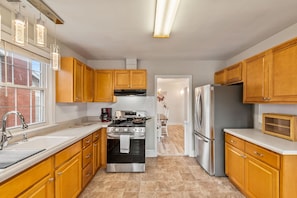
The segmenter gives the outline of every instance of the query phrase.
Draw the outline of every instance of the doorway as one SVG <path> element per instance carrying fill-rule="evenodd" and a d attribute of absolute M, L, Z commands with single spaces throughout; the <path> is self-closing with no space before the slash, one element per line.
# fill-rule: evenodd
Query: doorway
<path fill-rule="evenodd" d="M 156 109 L 157 114 L 156 118 L 156 141 L 157 155 L 169 155 L 178 156 L 189 155 L 189 152 L 192 145 L 190 140 L 191 128 L 190 124 L 191 122 L 191 100 L 192 80 L 192 76 L 188 75 L 165 75 L 159 76 L 159 75 L 155 77 L 155 81 Z"/>

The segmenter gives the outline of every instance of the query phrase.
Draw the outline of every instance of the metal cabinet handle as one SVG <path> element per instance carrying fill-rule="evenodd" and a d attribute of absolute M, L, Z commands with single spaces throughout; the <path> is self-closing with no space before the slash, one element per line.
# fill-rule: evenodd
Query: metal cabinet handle
<path fill-rule="evenodd" d="M 86 159 L 90 158 L 91 157 L 91 153 L 90 152 L 87 156 L 86 154 Z"/>
<path fill-rule="evenodd" d="M 265 155 L 256 151 L 254 151 L 254 154 L 260 157 L 263 157 Z"/>
<path fill-rule="evenodd" d="M 86 175 L 86 177 L 89 177 L 91 174 L 89 171 Z"/>
<path fill-rule="evenodd" d="M 57 175 L 62 175 L 64 173 L 62 172 L 58 172 Z"/>
<path fill-rule="evenodd" d="M 240 156 L 240 157 L 245 158 L 247 157 L 243 154 L 241 155 Z"/>
<path fill-rule="evenodd" d="M 87 139 L 86 142 L 87 144 L 90 143 L 90 139 Z"/>
<path fill-rule="evenodd" d="M 49 182 L 53 182 L 54 180 L 54 178 L 49 178 L 48 180 Z"/>
<path fill-rule="evenodd" d="M 236 141 L 232 140 L 229 141 L 233 144 L 236 144 Z"/>

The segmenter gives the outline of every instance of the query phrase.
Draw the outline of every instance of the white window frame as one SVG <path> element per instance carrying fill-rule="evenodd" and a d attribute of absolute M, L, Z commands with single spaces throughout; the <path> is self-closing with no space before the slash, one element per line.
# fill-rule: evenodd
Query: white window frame
<path fill-rule="evenodd" d="M 51 68 L 49 59 L 46 57 L 38 55 L 38 51 L 40 54 L 44 54 L 44 51 L 37 48 L 34 48 L 34 54 L 31 49 L 27 49 L 21 48 L 10 43 L 3 41 L 1 43 L 1 48 L 2 48 L 6 51 L 12 52 L 20 55 L 24 57 L 28 57 L 31 60 L 35 60 L 39 62 L 46 63 L 47 65 L 45 69 L 46 76 L 43 77 L 45 77 L 44 88 L 40 88 L 34 87 L 31 88 L 18 85 L 11 85 L 11 83 L 9 83 L 9 87 L 15 87 L 28 89 L 35 90 L 44 90 L 44 122 L 31 124 L 26 132 L 30 132 L 32 130 L 40 129 L 42 128 L 51 126 L 55 124 L 55 84 L 54 73 Z M 12 128 L 11 132 L 17 132 L 21 130 L 17 128 L 16 126 L 16 128 Z M 6 86 L 4 81 L 4 85 L 1 82 L 1 86 Z M 30 112 L 30 115 L 32 115 L 32 112 Z"/>

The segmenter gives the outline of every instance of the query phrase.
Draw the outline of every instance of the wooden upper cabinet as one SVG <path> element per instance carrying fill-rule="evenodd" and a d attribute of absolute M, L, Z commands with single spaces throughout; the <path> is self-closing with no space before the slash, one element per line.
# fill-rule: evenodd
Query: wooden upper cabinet
<path fill-rule="evenodd" d="M 268 81 L 268 73 L 267 60 L 266 62 L 267 57 L 265 52 L 264 52 L 248 59 L 244 61 L 243 68 L 244 66 L 244 102 L 263 102 L 267 101 L 268 95 L 267 85 Z"/>
<path fill-rule="evenodd" d="M 114 71 L 112 70 L 95 70 L 94 73 L 94 102 L 113 102 L 115 101 L 114 92 Z"/>
<path fill-rule="evenodd" d="M 270 102 L 297 103 L 297 39 L 294 39 L 276 47 L 272 48 L 272 63 L 269 67 L 269 92 Z"/>
<path fill-rule="evenodd" d="M 146 89 L 147 87 L 147 71 L 145 70 L 131 70 L 130 73 L 130 87 L 133 89 Z"/>
<path fill-rule="evenodd" d="M 83 96 L 83 101 L 86 102 L 92 102 L 94 97 L 94 70 L 86 65 L 84 65 L 84 70 L 83 72 L 84 76 L 83 80 L 84 79 Z"/>
<path fill-rule="evenodd" d="M 215 72 L 214 79 L 214 83 L 217 84 L 222 84 L 222 85 L 226 84 L 226 73 L 224 68 L 223 70 L 222 70 Z"/>
<path fill-rule="evenodd" d="M 114 85 L 114 89 L 146 89 L 147 85 L 147 75 L 146 70 L 115 70 L 114 76 L 115 75 Z"/>
<path fill-rule="evenodd" d="M 242 82 L 242 63 L 241 62 L 234 65 L 230 66 L 226 68 L 226 83 L 229 84 L 239 83 Z"/>
<path fill-rule="evenodd" d="M 280 45 L 258 55 L 248 59 L 244 61 L 244 102 L 251 103 L 297 103 L 297 66 L 297 39 L 295 39 Z"/>
<path fill-rule="evenodd" d="M 214 83 L 217 84 L 223 84 L 221 85 L 230 84 L 241 83 L 242 81 L 242 62 L 235 64 L 228 67 L 222 70 L 215 72 L 214 79 Z"/>
<path fill-rule="evenodd" d="M 82 102 L 83 100 L 83 63 L 82 63 L 78 60 L 72 57 L 62 57 L 61 62 L 61 69 L 58 71 L 56 71 L 56 102 Z"/>

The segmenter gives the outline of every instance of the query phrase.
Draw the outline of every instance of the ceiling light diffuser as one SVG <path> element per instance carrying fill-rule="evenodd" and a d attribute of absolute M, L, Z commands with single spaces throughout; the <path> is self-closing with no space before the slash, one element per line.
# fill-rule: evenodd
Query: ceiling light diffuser
<path fill-rule="evenodd" d="M 154 32 L 153 37 L 158 38 L 168 38 L 170 34 L 171 30 L 176 14 L 180 1 L 181 0 L 157 0 L 156 8 L 155 23 Z"/>

